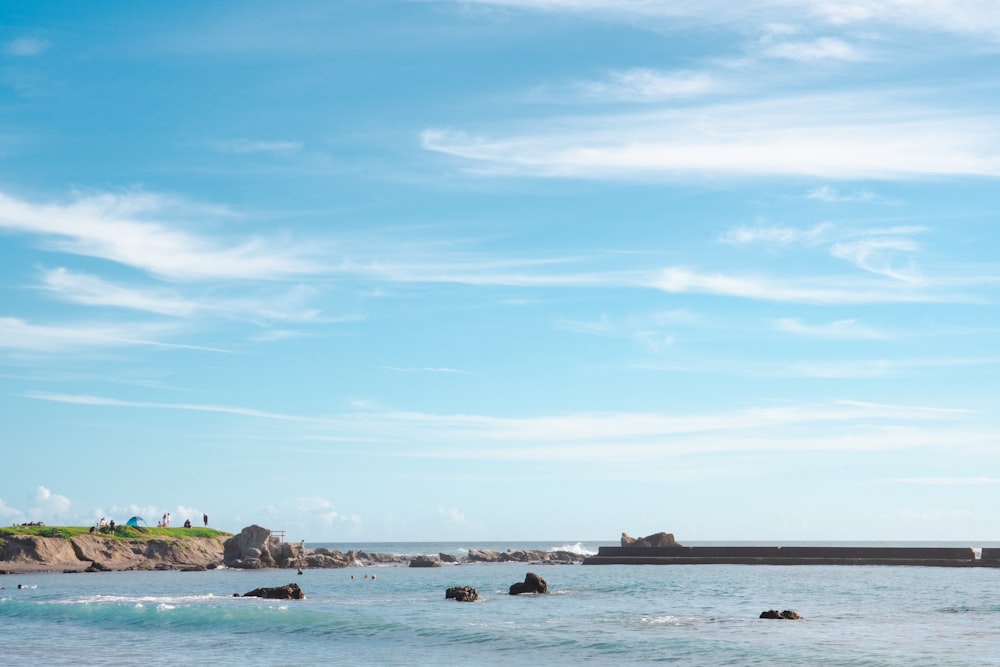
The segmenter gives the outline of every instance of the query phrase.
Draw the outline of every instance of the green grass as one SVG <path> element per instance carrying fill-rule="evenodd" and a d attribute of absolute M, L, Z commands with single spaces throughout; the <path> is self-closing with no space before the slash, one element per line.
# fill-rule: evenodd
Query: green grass
<path fill-rule="evenodd" d="M 150 540 L 166 537 L 179 539 L 197 537 L 209 538 L 220 537 L 228 537 L 233 534 L 209 528 L 173 528 L 137 527 L 121 525 L 117 525 L 113 536 L 109 533 L 95 533 L 95 535 L 111 538 L 128 539 L 145 539 Z M 13 526 L 0 529 L 0 535 L 30 535 L 46 537 L 61 537 L 68 539 L 73 536 L 90 534 L 90 526 Z"/>

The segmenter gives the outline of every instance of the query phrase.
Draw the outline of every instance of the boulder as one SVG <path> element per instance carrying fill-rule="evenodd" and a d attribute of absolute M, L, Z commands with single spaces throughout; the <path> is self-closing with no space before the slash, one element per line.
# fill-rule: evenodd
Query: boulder
<path fill-rule="evenodd" d="M 509 595 L 518 595 L 524 593 L 528 593 L 543 594 L 548 593 L 547 582 L 534 572 L 527 573 L 523 582 L 519 582 L 512 585 L 509 590 Z"/>
<path fill-rule="evenodd" d="M 409 567 L 414 568 L 425 568 L 440 567 L 441 563 L 437 556 L 419 555 L 412 558 L 409 562 Z"/>
<path fill-rule="evenodd" d="M 497 562 L 500 556 L 500 552 L 490 549 L 470 549 L 468 553 L 467 560 L 470 562 Z"/>
<path fill-rule="evenodd" d="M 270 530 L 257 525 L 252 525 L 245 528 L 238 534 L 226 540 L 224 544 L 224 552 L 223 556 L 225 565 L 237 568 L 251 568 L 275 567 L 279 564 L 276 556 L 281 556 L 282 544 L 277 538 L 272 537 Z"/>
<path fill-rule="evenodd" d="M 244 594 L 243 597 L 257 597 L 269 599 L 292 600 L 298 600 L 305 599 L 305 594 L 296 583 L 291 583 L 284 586 L 278 587 L 265 587 L 255 589 Z"/>
<path fill-rule="evenodd" d="M 478 600 L 479 598 L 477 591 L 471 586 L 451 587 L 446 590 L 446 599 L 454 599 L 461 602 L 473 602 Z"/>
<path fill-rule="evenodd" d="M 623 532 L 621 538 L 621 547 L 642 547 L 665 548 L 681 546 L 676 541 L 672 533 L 659 532 L 645 537 L 634 538 Z"/>
<path fill-rule="evenodd" d="M 791 620 L 801 620 L 802 618 L 799 614 L 792 610 L 787 610 L 779 611 L 774 609 L 765 611 L 760 614 L 759 618 L 764 619 Z"/>
<path fill-rule="evenodd" d="M 438 554 L 439 560 L 443 563 L 456 563 L 461 562 L 459 558 L 451 554 L 443 553 L 443 552 Z"/>

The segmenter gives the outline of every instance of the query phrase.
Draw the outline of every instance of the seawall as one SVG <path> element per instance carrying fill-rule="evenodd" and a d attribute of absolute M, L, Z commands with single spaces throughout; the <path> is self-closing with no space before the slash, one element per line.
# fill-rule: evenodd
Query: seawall
<path fill-rule="evenodd" d="M 804 546 L 783 547 L 779 546 L 719 546 L 689 547 L 678 546 L 674 547 L 600 547 L 597 555 L 584 559 L 583 565 L 619 564 L 658 565 L 709 564 L 797 565 L 895 565 L 949 567 L 1000 567 L 1000 549 L 986 547 L 978 559 L 972 547 L 838 547 Z"/>

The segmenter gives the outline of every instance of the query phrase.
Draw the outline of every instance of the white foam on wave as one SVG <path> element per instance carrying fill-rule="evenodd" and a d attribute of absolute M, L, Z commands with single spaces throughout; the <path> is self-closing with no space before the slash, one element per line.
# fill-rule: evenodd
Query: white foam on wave
<path fill-rule="evenodd" d="M 680 625 L 682 621 L 681 617 L 670 615 L 665 615 L 663 616 L 645 616 L 641 618 L 641 622 L 653 625 Z"/>
<path fill-rule="evenodd" d="M 52 604 L 64 604 L 69 605 L 80 604 L 84 605 L 93 604 L 131 604 L 137 608 L 141 608 L 146 604 L 167 605 L 188 604 L 219 598 L 213 594 L 180 596 L 126 596 L 99 594 L 53 601 Z"/>
<path fill-rule="evenodd" d="M 176 609 L 176 605 L 174 605 L 163 603 L 159 603 L 156 608 L 158 612 L 168 611 Z"/>
<path fill-rule="evenodd" d="M 580 541 L 574 544 L 569 544 L 557 547 L 551 548 L 550 552 L 564 551 L 580 555 L 596 555 L 597 552 L 586 548 L 584 546 Z"/>

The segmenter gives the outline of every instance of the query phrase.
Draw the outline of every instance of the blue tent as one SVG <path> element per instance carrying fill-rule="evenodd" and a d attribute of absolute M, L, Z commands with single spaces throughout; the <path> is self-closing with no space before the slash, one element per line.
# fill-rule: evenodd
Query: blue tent
<path fill-rule="evenodd" d="M 126 523 L 127 526 L 131 526 L 138 527 L 140 522 L 145 525 L 149 525 L 142 517 L 132 516 Z"/>

